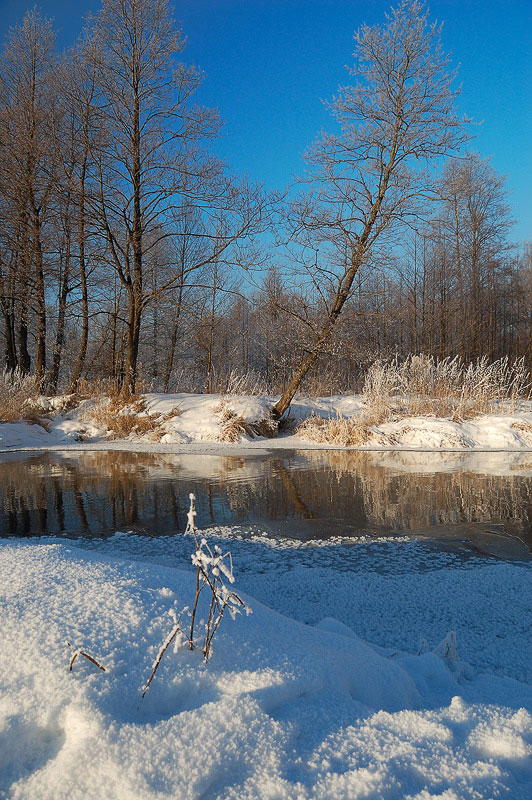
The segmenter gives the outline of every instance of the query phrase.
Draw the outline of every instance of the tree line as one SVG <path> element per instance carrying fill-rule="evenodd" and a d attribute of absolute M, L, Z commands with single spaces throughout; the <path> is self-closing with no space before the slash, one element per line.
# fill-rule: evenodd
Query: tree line
<path fill-rule="evenodd" d="M 532 364 L 532 248 L 510 245 L 511 214 L 504 180 L 469 144 L 468 120 L 457 115 L 453 69 L 440 44 L 440 31 L 418 0 L 402 0 L 382 24 L 357 30 L 351 80 L 330 104 L 333 133 L 325 133 L 306 153 L 306 172 L 289 191 L 273 192 L 235 175 L 216 157 L 214 142 L 221 126 L 216 111 L 196 105 L 194 96 L 203 78 L 199 71 L 183 62 L 184 36 L 174 23 L 167 0 L 103 0 L 101 11 L 89 19 L 78 43 L 66 53 L 57 53 L 53 24 L 34 9 L 9 33 L 0 60 L 0 331 L 6 372 L 33 373 L 42 392 L 75 391 L 81 379 L 109 379 L 127 396 L 143 382 L 155 390 L 219 391 L 245 377 L 259 389 L 283 395 L 272 411 L 280 418 L 299 387 L 322 392 L 355 389 L 365 367 L 376 358 L 422 352 L 442 358 L 458 355 L 465 360 L 523 356 Z"/>

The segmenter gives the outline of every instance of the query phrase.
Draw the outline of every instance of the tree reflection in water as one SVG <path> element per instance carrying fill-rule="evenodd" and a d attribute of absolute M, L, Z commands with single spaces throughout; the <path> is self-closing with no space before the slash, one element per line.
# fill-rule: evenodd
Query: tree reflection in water
<path fill-rule="evenodd" d="M 365 531 L 383 535 L 389 531 L 430 529 L 479 523 L 504 526 L 504 530 L 529 543 L 532 519 L 532 455 L 524 454 L 438 453 L 434 454 L 337 451 L 298 451 L 248 458 L 224 456 L 178 455 L 100 451 L 80 453 L 7 454 L 0 457 L 0 531 L 2 536 L 30 536 L 48 533 L 100 537 L 125 529 L 153 535 L 175 534 L 185 529 L 188 492 L 196 493 L 199 525 L 302 521 L 292 527 L 301 535 L 303 521 L 312 522 L 312 537 Z M 290 535 L 290 525 L 286 525 L 283 535 Z"/>

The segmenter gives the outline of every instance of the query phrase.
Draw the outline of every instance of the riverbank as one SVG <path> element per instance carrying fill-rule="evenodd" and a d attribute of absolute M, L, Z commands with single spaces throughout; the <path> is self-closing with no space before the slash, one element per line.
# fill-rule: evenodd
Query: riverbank
<path fill-rule="evenodd" d="M 239 396 L 178 394 L 153 394 L 142 395 L 140 407 L 126 407 L 114 413 L 112 408 L 106 409 L 105 400 L 85 400 L 74 408 L 61 412 L 61 401 L 41 398 L 40 411 L 31 424 L 23 421 L 0 424 L 0 451 L 47 449 L 119 449 L 165 453 L 220 453 L 245 454 L 259 450 L 290 449 L 412 450 L 419 451 L 532 451 L 532 402 L 523 401 L 509 413 L 502 403 L 499 412 L 462 421 L 432 416 L 391 416 L 388 421 L 364 428 L 363 444 L 347 445 L 324 439 L 312 440 L 317 425 L 297 428 L 302 420 L 335 421 L 342 423 L 356 422 L 364 413 L 363 398 L 357 395 L 341 395 L 325 398 L 299 398 L 292 404 L 288 425 L 274 438 L 254 434 L 253 426 L 258 426 L 267 416 L 275 398 Z M 122 435 L 113 430 L 113 421 L 121 417 L 121 426 L 115 425 Z M 124 433 L 124 420 L 128 421 L 132 432 Z"/>

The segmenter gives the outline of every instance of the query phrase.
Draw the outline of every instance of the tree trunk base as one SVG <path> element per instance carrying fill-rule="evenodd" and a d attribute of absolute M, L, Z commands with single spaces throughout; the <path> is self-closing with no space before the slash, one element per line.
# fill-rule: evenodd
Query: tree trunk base
<path fill-rule="evenodd" d="M 262 419 L 250 425 L 251 428 L 256 436 L 262 436 L 266 438 L 273 438 L 277 437 L 279 430 L 278 422 L 272 414 L 270 417 Z"/>

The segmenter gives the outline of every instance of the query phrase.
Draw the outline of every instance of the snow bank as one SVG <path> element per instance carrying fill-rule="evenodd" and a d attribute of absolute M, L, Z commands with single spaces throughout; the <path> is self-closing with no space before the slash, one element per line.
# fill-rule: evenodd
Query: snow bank
<path fill-rule="evenodd" d="M 252 438 L 243 431 L 238 443 L 221 442 L 224 409 L 249 424 L 266 418 L 276 398 L 239 396 L 167 394 L 145 394 L 146 408 L 143 412 L 160 418 L 160 427 L 143 435 L 132 434 L 122 441 L 107 441 L 108 431 L 94 423 L 89 414 L 90 401 L 69 412 L 60 413 L 61 402 L 45 404 L 44 411 L 51 415 L 49 433 L 40 426 L 23 423 L 0 423 L 0 450 L 61 448 L 90 449 L 124 449 L 174 453 L 185 452 L 251 452 L 258 449 L 343 449 L 336 445 L 317 444 L 304 439 L 302 435 L 284 434 L 274 439 Z M 532 408 L 530 403 L 522 403 L 518 412 L 510 415 L 487 416 L 461 423 L 434 417 L 411 417 L 384 423 L 374 429 L 373 435 L 360 450 L 425 450 L 532 450 Z M 360 396 L 339 395 L 327 398 L 295 399 L 289 414 L 297 421 L 312 414 L 328 418 L 342 417 L 349 418 L 359 416 L 364 405 Z"/>
<path fill-rule="evenodd" d="M 169 798 L 362 798 L 456 798 L 531 797 L 532 778 L 532 687 L 514 680 L 479 673 L 452 657 L 429 651 L 419 657 L 368 645 L 340 620 L 326 620 L 314 627 L 275 612 L 251 597 L 244 598 L 253 608 L 252 616 L 223 620 L 209 664 L 202 663 L 198 651 L 167 652 L 146 698 L 140 702 L 140 689 L 150 672 L 152 661 L 171 625 L 170 610 L 190 602 L 194 584 L 193 571 L 139 562 L 60 544 L 1 543 L 0 569 L 5 577 L 0 592 L 2 621 L 0 727 L 0 797 L 32 800 L 91 798 L 150 800 Z M 90 652 L 107 668 L 105 674 L 80 657 L 69 674 L 67 641 Z M 292 584 L 296 607 L 298 592 Z"/>

